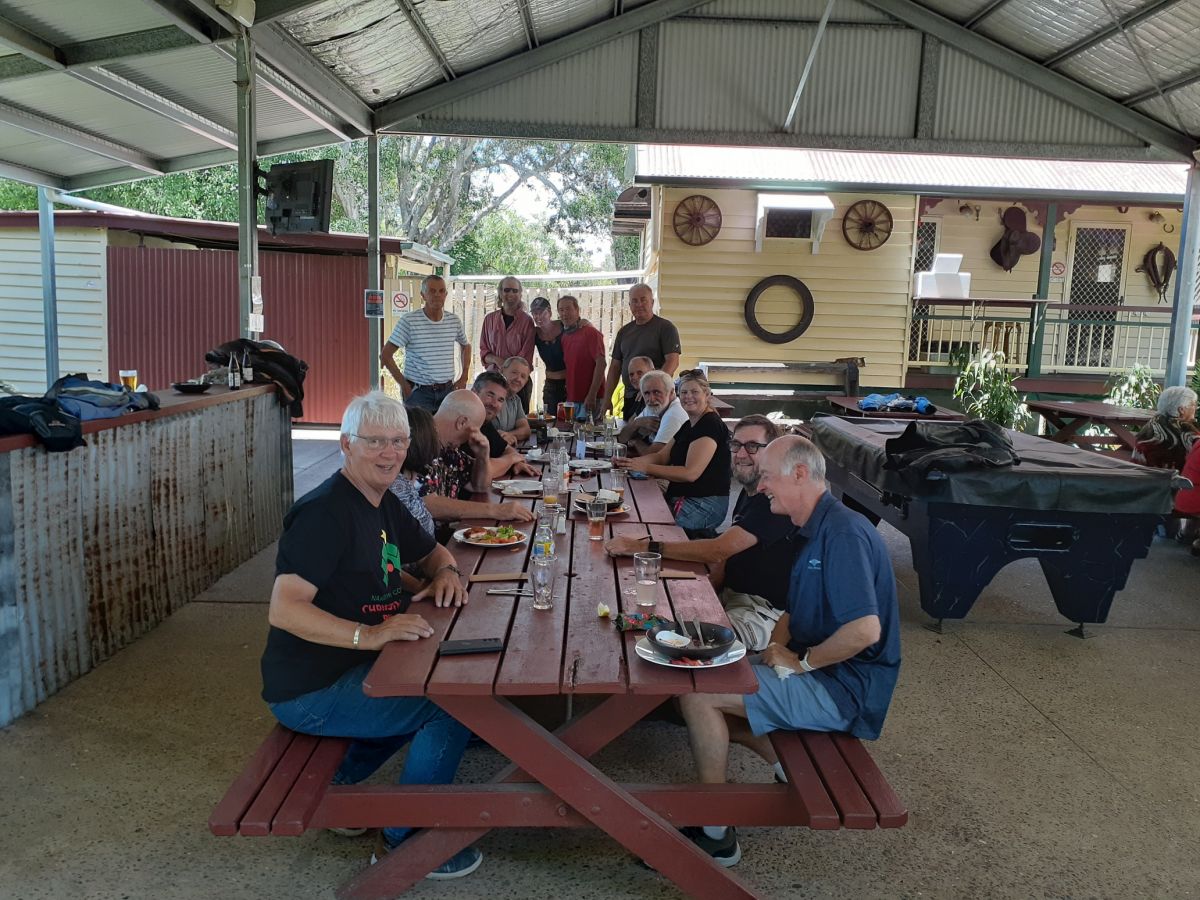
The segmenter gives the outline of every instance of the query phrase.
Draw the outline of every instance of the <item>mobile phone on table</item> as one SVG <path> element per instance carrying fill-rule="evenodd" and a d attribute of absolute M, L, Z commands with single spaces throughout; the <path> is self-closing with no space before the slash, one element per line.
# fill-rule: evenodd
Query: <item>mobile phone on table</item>
<path fill-rule="evenodd" d="M 636 480 L 644 480 L 650 477 L 646 473 L 635 470 L 627 470 L 627 477 Z"/>
<path fill-rule="evenodd" d="M 486 638 L 482 639 L 445 640 L 440 643 L 438 651 L 439 655 L 454 655 L 499 652 L 504 648 L 504 640 L 499 638 Z"/>

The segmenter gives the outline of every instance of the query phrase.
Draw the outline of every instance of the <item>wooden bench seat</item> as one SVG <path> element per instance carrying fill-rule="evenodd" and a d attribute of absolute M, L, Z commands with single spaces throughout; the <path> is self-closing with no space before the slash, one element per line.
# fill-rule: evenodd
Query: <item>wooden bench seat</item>
<path fill-rule="evenodd" d="M 323 798 L 350 742 L 343 738 L 318 737 L 294 732 L 277 723 L 210 815 L 208 828 L 216 836 L 232 836 L 300 835 L 308 828 L 315 810 Z"/>
<path fill-rule="evenodd" d="M 907 810 L 860 740 L 847 734 L 790 731 L 770 733 L 770 739 L 792 788 L 798 793 L 809 817 L 809 827 L 816 829 L 836 829 L 842 827 L 853 829 L 894 828 L 903 826 L 908 820 Z"/>

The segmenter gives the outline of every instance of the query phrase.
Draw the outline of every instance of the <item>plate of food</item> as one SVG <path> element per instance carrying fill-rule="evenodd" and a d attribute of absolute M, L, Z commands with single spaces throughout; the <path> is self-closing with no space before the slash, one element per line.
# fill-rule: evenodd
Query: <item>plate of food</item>
<path fill-rule="evenodd" d="M 593 499 L 603 500 L 606 504 L 610 512 L 614 511 L 623 507 L 623 496 L 614 491 L 606 489 L 601 489 L 595 492 L 585 492 L 581 491 L 576 494 L 574 500 L 576 506 L 584 506 Z"/>
<path fill-rule="evenodd" d="M 635 644 L 635 650 L 640 658 L 653 664 L 678 668 L 709 668 L 725 666 L 741 660 L 746 656 L 746 647 L 741 641 L 735 641 L 729 650 L 722 655 L 712 659 L 704 659 L 684 658 L 672 659 L 659 652 L 650 642 L 647 638 L 642 638 Z"/>
<path fill-rule="evenodd" d="M 569 461 L 569 467 L 574 470 L 592 472 L 608 471 L 612 467 L 610 462 L 604 460 L 592 459 L 575 459 Z"/>
<path fill-rule="evenodd" d="M 623 505 L 619 505 L 616 507 L 609 507 L 605 515 L 609 517 L 620 515 L 624 515 L 630 513 L 630 508 Z M 582 515 L 587 515 L 586 501 L 582 502 L 577 498 L 574 503 L 574 511 Z"/>
<path fill-rule="evenodd" d="M 511 480 L 504 482 L 498 482 L 502 495 L 510 496 L 541 495 L 543 487 L 541 480 Z"/>
<path fill-rule="evenodd" d="M 461 529 L 455 532 L 453 536 L 455 540 L 471 546 L 488 547 L 515 546 L 523 543 L 528 540 L 528 534 L 517 529 L 510 525 L 504 525 L 495 527 L 470 527 Z"/>

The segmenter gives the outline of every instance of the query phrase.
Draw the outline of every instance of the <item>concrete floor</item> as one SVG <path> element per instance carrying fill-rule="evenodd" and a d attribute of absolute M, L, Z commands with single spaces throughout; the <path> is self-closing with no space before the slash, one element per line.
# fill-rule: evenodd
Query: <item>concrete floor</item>
<path fill-rule="evenodd" d="M 1018 563 L 1003 571 L 967 618 L 938 635 L 924 629 L 905 539 L 885 528 L 901 587 L 904 664 L 891 715 L 872 752 L 912 811 L 906 829 L 870 832 L 813 832 L 802 829 L 744 829 L 740 875 L 772 898 L 1042 897 L 1185 898 L 1200 894 L 1200 781 L 1200 715 L 1195 664 L 1200 657 L 1200 563 L 1172 541 L 1159 540 L 1116 600 L 1111 619 L 1084 642 L 1065 634 L 1036 563 Z M 297 838 L 213 838 L 206 830 L 207 814 L 273 722 L 258 696 L 258 669 L 274 548 L 267 549 L 136 642 L 0 733 L 0 898 L 324 898 L 367 862 L 370 841 L 313 833 Z M 495 832 L 480 843 L 486 858 L 478 873 L 452 884 L 423 883 L 412 895 L 462 898 L 665 898 L 679 895 L 665 879 L 641 869 L 619 846 L 594 831 Z M 639 781 L 650 770 L 677 781 L 688 777 L 690 761 L 683 730 L 661 722 L 644 724 L 602 754 L 597 763 L 614 775 Z M 318 440 L 296 440 L 297 497 L 338 465 L 336 445 Z M 464 781 L 484 781 L 502 762 L 488 749 L 471 749 L 459 775 Z M 753 755 L 735 748 L 734 779 L 767 780 L 771 775 Z"/>

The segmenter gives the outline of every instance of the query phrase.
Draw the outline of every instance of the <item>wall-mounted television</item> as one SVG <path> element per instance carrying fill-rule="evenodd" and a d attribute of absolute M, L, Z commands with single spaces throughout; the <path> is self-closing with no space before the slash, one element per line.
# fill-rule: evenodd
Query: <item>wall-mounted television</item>
<path fill-rule="evenodd" d="M 265 213 L 270 234 L 329 232 L 334 168 L 334 160 L 317 160 L 313 161 L 272 165 L 265 175 L 266 187 Z"/>

